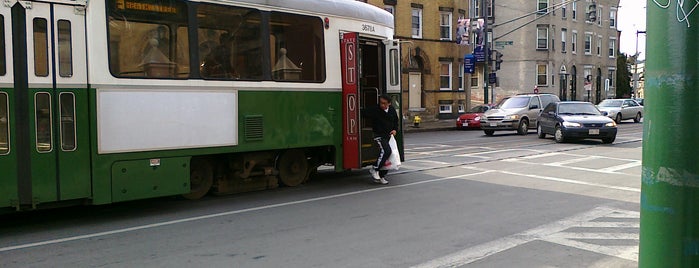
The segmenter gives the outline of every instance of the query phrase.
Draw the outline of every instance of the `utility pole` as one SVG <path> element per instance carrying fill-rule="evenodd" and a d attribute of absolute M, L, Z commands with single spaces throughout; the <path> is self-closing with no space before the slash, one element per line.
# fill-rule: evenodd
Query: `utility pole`
<path fill-rule="evenodd" d="M 699 194 L 699 154 L 695 153 L 699 145 L 699 140 L 696 135 L 699 128 L 694 122 L 699 111 L 699 106 L 694 103 L 699 97 L 699 65 L 699 54 L 694 46 L 699 35 L 699 16 L 689 16 L 679 19 L 673 7 L 657 1 L 647 1 L 646 83 L 644 95 L 646 104 L 644 125 L 640 204 L 640 238 L 639 267 L 699 267 Z"/>
<path fill-rule="evenodd" d="M 490 75 L 489 65 L 490 57 L 488 39 L 488 19 L 487 6 L 487 2 L 492 0 L 481 0 L 481 14 L 483 18 L 484 22 L 483 27 L 483 38 L 484 38 L 483 42 L 484 46 L 483 49 L 485 52 L 485 59 L 483 71 L 484 75 L 484 104 L 489 104 L 489 92 L 488 88 L 489 84 L 489 73 Z"/>

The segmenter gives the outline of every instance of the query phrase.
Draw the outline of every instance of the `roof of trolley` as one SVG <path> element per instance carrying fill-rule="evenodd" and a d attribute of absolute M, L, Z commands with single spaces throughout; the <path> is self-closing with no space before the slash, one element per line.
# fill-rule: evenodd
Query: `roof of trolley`
<path fill-rule="evenodd" d="M 206 1 L 204 2 L 241 3 L 247 3 L 259 5 L 277 7 L 292 10 L 300 10 L 327 15 L 352 18 L 369 21 L 393 28 L 394 24 L 393 15 L 386 11 L 378 7 L 353 0 L 246 0 L 230 1 L 223 0 L 219 1 Z"/>

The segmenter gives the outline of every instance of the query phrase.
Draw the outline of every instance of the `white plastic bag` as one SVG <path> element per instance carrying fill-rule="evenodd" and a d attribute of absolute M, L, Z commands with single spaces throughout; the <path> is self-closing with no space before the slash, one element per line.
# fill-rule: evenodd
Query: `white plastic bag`
<path fill-rule="evenodd" d="M 389 140 L 389 145 L 391 150 L 391 154 L 385 163 L 385 165 L 380 169 L 383 170 L 398 170 L 401 164 L 400 158 L 400 154 L 398 148 L 397 143 L 392 134 Z"/>

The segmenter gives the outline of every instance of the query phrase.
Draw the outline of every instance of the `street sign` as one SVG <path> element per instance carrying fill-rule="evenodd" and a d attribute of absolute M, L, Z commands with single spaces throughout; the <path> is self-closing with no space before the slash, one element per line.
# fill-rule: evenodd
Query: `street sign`
<path fill-rule="evenodd" d="M 464 57 L 463 62 L 464 60 L 464 73 L 466 73 L 473 74 L 475 71 L 475 65 L 476 59 L 474 55 L 472 54 L 466 54 Z"/>

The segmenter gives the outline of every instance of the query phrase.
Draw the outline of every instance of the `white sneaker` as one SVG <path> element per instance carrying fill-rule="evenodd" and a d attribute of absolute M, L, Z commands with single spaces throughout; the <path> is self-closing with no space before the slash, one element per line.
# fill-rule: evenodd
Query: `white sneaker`
<path fill-rule="evenodd" d="M 384 178 L 380 178 L 377 182 L 381 184 L 388 184 L 388 181 Z"/>
<path fill-rule="evenodd" d="M 372 166 L 369 171 L 375 181 L 379 182 L 382 178 L 380 178 L 380 177 L 377 170 L 375 170 Z"/>

